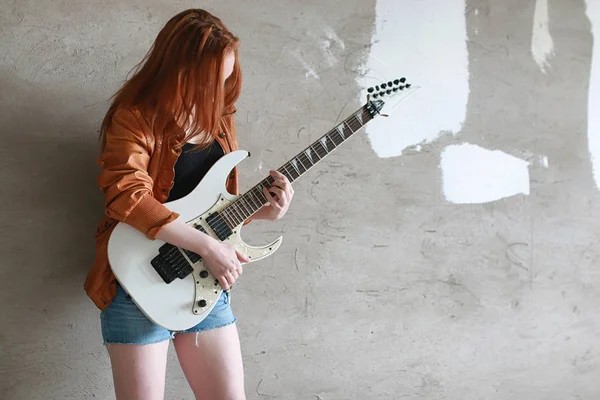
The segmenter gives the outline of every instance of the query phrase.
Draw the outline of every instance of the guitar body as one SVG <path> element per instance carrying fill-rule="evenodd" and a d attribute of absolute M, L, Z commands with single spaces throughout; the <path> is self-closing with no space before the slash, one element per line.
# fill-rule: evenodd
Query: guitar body
<path fill-rule="evenodd" d="M 165 282 L 150 263 L 159 253 L 159 249 L 166 243 L 159 240 L 148 240 L 144 234 L 127 224 L 118 223 L 111 235 L 108 246 L 108 257 L 111 268 L 118 281 L 142 312 L 152 321 L 158 325 L 173 331 L 183 331 L 200 323 L 213 309 L 223 290 L 203 264 L 202 260 L 193 263 L 187 258 L 194 271 L 182 279 L 178 278 L 169 283 Z M 225 155 L 212 167 L 194 190 L 186 197 L 163 204 L 170 210 L 180 214 L 179 218 L 189 224 L 200 225 L 207 234 L 217 238 L 215 233 L 206 222 L 206 218 L 212 213 L 221 211 L 239 197 L 227 192 L 225 185 L 227 177 L 232 169 L 248 156 L 248 152 L 239 150 Z M 253 263 L 274 253 L 279 247 L 282 241 L 281 237 L 266 246 L 255 247 L 245 244 L 240 235 L 242 223 L 233 230 L 233 234 L 224 241 L 248 255 Z"/>

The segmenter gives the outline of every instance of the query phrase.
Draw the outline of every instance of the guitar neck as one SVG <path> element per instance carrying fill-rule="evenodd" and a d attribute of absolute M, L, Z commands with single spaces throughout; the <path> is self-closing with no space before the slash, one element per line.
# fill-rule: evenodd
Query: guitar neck
<path fill-rule="evenodd" d="M 374 118 L 377 111 L 368 103 L 302 151 L 277 170 L 287 177 L 290 182 L 294 182 L 316 165 Z M 221 213 L 232 227 L 243 222 L 269 202 L 263 192 L 263 188 L 271 188 L 274 181 L 273 177 L 269 175 L 227 207 Z"/>

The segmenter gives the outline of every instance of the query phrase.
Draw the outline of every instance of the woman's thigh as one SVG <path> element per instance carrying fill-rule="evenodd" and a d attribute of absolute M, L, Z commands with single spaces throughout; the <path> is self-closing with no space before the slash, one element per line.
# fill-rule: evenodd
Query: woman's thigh
<path fill-rule="evenodd" d="M 108 350 L 112 367 L 114 385 L 117 400 L 160 400 L 164 399 L 166 364 L 169 341 L 159 343 L 144 345 L 118 344 L 108 344 Z"/>
<path fill-rule="evenodd" d="M 169 340 L 172 336 L 171 332 L 154 324 L 142 313 L 125 292 L 122 287 L 117 286 L 117 294 L 107 309 L 100 313 L 103 340 L 108 349 L 112 367 L 115 390 L 118 400 L 125 399 L 163 399 L 164 395 L 166 364 Z"/>
<path fill-rule="evenodd" d="M 233 314 L 230 303 L 230 296 L 227 292 L 223 292 L 217 303 L 209 315 L 196 326 L 184 332 L 177 333 L 173 339 L 179 360 L 185 375 L 197 399 L 224 400 L 236 400 L 245 399 L 244 388 L 244 377 L 239 335 L 235 324 L 237 320 Z"/>
<path fill-rule="evenodd" d="M 183 333 L 176 335 L 173 341 L 181 366 L 197 400 L 245 400 L 243 364 L 238 333 L 235 323 L 229 325 L 200 332 Z"/>

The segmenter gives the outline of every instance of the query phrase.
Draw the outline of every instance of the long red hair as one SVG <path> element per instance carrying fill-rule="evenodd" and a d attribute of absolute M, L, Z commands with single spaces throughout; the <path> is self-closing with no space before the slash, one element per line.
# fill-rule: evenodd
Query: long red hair
<path fill-rule="evenodd" d="M 239 39 L 230 32 L 220 19 L 204 10 L 198 9 L 190 9 L 177 14 L 169 20 L 159 33 L 152 46 L 143 59 L 135 68 L 135 73 L 115 94 L 111 105 L 101 125 L 100 138 L 104 145 L 106 131 L 110 125 L 114 112 L 119 108 L 136 108 L 149 111 L 155 115 L 154 123 L 155 129 L 165 130 L 172 123 L 182 124 L 188 133 L 183 141 L 188 141 L 193 137 L 204 134 L 199 146 L 208 145 L 218 133 L 220 120 L 227 110 L 232 108 L 241 91 L 241 74 L 238 58 L 238 47 Z M 224 57 L 232 53 L 235 58 L 233 73 L 223 83 Z"/>

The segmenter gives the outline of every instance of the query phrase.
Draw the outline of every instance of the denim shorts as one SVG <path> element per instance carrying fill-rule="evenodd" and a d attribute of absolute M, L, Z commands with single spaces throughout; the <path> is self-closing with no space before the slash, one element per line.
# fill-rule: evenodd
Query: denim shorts
<path fill-rule="evenodd" d="M 140 345 L 156 343 L 171 339 L 178 333 L 194 333 L 221 327 L 235 323 L 237 320 L 232 311 L 228 292 L 223 291 L 215 306 L 208 316 L 197 325 L 184 331 L 171 331 L 157 325 L 148 319 L 139 309 L 119 284 L 117 284 L 116 296 L 108 307 L 100 313 L 101 327 L 104 344 L 136 344 Z"/>

